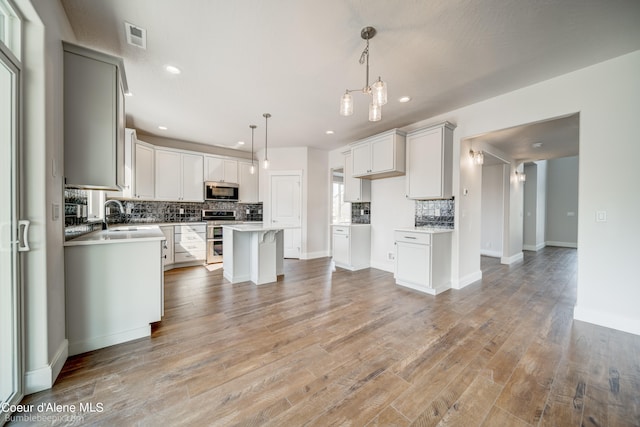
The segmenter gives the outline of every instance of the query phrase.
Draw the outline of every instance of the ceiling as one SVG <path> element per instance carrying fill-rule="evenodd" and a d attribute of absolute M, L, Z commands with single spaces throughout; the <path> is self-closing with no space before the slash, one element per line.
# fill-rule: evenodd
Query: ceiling
<path fill-rule="evenodd" d="M 60 0 L 80 44 L 123 57 L 131 96 L 126 98 L 127 124 L 148 134 L 193 142 L 249 150 L 251 138 L 249 124 L 257 124 L 256 150 L 264 145 L 264 112 L 270 112 L 268 147 L 307 146 L 329 150 L 392 128 L 400 128 L 429 117 L 602 61 L 640 49 L 640 0 L 323 0 L 240 0 Z M 354 116 L 339 116 L 339 99 L 346 89 L 364 87 L 365 67 L 357 62 L 365 45 L 359 34 L 364 26 L 374 26 L 378 33 L 370 42 L 371 80 L 380 76 L 388 83 L 389 101 L 383 108 L 381 122 L 367 121 L 368 97 L 354 92 Z M 147 50 L 126 44 L 124 21 L 147 30 Z M 174 76 L 163 70 L 169 64 L 179 67 L 183 73 Z M 519 136 L 518 132 L 502 140 L 506 145 Z M 397 102 L 403 94 L 413 98 L 409 103 Z"/>

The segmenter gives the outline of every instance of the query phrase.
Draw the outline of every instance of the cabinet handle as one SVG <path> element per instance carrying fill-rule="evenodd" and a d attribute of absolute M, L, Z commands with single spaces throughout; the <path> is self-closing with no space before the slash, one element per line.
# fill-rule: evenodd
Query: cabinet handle
<path fill-rule="evenodd" d="M 411 236 L 404 236 L 404 238 L 410 239 L 414 239 L 414 240 L 418 238 Z"/>

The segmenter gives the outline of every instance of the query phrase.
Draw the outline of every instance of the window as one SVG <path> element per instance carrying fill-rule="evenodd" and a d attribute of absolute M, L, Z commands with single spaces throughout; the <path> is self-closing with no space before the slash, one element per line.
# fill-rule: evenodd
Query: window
<path fill-rule="evenodd" d="M 350 222 L 351 218 L 351 203 L 344 201 L 344 185 L 343 172 L 340 168 L 333 171 L 332 188 L 332 223 L 346 222 Z"/>
<path fill-rule="evenodd" d="M 21 22 L 17 14 L 11 5 L 8 0 L 0 0 L 0 42 L 5 45 L 14 56 L 19 60 L 21 56 L 20 48 Z"/>

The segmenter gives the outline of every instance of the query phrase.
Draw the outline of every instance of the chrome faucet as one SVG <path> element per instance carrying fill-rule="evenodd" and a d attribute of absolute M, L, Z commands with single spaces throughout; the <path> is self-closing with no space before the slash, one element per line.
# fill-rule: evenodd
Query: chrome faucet
<path fill-rule="evenodd" d="M 105 201 L 103 206 L 104 210 L 104 218 L 102 226 L 103 231 L 108 229 L 107 218 L 107 205 L 110 203 L 115 203 L 119 208 L 121 214 L 125 214 L 125 210 L 123 205 L 121 201 L 113 199 L 110 199 Z"/>

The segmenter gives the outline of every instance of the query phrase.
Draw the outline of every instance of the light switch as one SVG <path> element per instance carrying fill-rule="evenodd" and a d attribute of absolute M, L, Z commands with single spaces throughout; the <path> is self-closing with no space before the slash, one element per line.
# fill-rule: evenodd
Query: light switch
<path fill-rule="evenodd" d="M 607 220 L 607 212 L 605 211 L 597 211 L 596 214 L 596 222 L 606 222 Z"/>
<path fill-rule="evenodd" d="M 57 203 L 53 203 L 52 206 L 52 220 L 58 220 L 60 216 L 60 204 Z"/>

